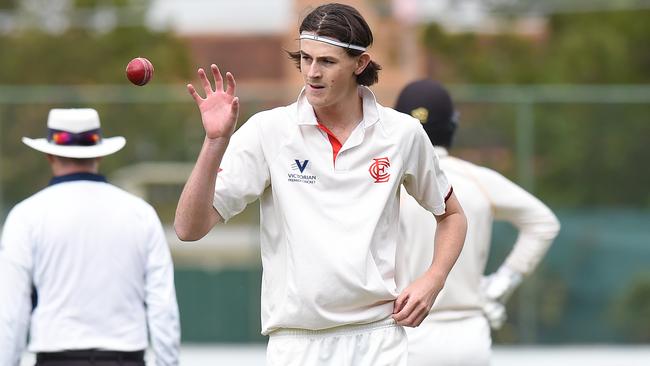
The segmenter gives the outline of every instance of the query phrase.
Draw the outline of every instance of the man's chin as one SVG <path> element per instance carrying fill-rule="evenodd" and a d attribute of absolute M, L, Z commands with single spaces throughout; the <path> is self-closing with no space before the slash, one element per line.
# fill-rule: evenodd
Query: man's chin
<path fill-rule="evenodd" d="M 314 107 L 320 107 L 324 105 L 324 100 L 322 97 L 318 97 L 313 95 L 310 95 L 309 92 L 306 96 L 308 103 Z"/>

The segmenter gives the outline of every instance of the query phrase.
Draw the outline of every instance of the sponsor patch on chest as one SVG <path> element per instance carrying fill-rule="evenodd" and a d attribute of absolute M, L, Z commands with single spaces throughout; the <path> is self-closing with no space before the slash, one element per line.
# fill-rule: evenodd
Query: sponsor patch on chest
<path fill-rule="evenodd" d="M 294 162 L 290 164 L 291 172 L 288 173 L 288 181 L 291 182 L 298 183 L 315 184 L 317 179 L 316 175 L 308 173 L 312 170 L 308 168 L 310 163 L 307 159 L 304 160 L 294 159 Z"/>

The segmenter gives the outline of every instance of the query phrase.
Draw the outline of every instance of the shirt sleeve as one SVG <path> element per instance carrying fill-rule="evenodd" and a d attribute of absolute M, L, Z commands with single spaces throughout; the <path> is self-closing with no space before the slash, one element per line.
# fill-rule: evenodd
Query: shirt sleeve
<path fill-rule="evenodd" d="M 500 174 L 489 169 L 482 168 L 480 180 L 492 204 L 494 213 L 495 219 L 510 222 L 518 229 L 518 236 L 513 248 L 507 257 L 505 263 L 507 267 L 524 275 L 531 273 L 545 255 L 553 240 L 558 234 L 560 227 L 558 219 L 548 207 L 533 195 L 504 177 Z"/>
<path fill-rule="evenodd" d="M 445 213 L 445 203 L 451 194 L 453 190 L 439 165 L 439 159 L 428 137 L 422 128 L 418 128 L 413 140 L 405 157 L 405 176 L 403 184 L 407 191 L 422 207 L 436 215 L 441 215 Z"/>
<path fill-rule="evenodd" d="M 248 204 L 259 198 L 270 183 L 270 176 L 269 167 L 263 149 L 259 128 L 260 117 L 254 116 L 237 130 L 233 136 L 225 153 L 217 177 L 213 205 L 225 222 L 242 211 Z"/>
<path fill-rule="evenodd" d="M 12 209 L 5 222 L 3 234 L 0 243 L 0 300 L 0 351 L 0 365 L 18 366 L 27 342 L 27 336 L 31 311 L 31 289 L 33 260 L 29 228 L 25 221 L 21 220 L 18 213 Z"/>
<path fill-rule="evenodd" d="M 153 209 L 151 209 L 150 238 L 148 245 L 148 255 L 146 269 L 145 299 L 149 332 L 157 366 L 179 365 L 180 331 L 179 314 L 175 291 L 173 265 L 170 252 L 160 220 Z"/>

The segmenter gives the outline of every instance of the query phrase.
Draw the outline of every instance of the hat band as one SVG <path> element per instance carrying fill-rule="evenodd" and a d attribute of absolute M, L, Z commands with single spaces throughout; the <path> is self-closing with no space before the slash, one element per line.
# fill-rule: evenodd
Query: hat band
<path fill-rule="evenodd" d="M 329 37 L 322 36 L 310 34 L 302 33 L 299 37 L 300 40 L 307 39 L 325 43 L 344 48 L 348 49 L 352 49 L 360 51 L 366 51 L 366 47 L 349 43 L 345 43 Z"/>
<path fill-rule="evenodd" d="M 48 133 L 47 140 L 51 143 L 58 145 L 69 146 L 92 146 L 100 143 L 102 139 L 100 129 L 96 129 L 77 133 L 53 129 L 48 129 Z"/>

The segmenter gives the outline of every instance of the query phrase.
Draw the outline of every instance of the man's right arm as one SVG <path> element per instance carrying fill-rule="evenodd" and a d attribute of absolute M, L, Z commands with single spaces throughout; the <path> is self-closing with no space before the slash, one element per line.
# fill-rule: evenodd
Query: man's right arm
<path fill-rule="evenodd" d="M 212 227 L 223 220 L 212 204 L 216 180 L 220 164 L 228 144 L 228 139 L 213 140 L 206 137 L 196 163 L 185 185 L 179 200 L 175 217 L 174 226 L 177 236 L 184 241 L 194 241 L 200 239 L 207 234 Z"/>
<path fill-rule="evenodd" d="M 215 188 L 216 178 L 222 159 L 235 128 L 239 109 L 239 101 L 235 94 L 235 80 L 231 73 L 227 73 L 227 89 L 223 90 L 223 79 L 217 66 L 213 64 L 211 69 L 215 82 L 214 90 L 203 69 L 198 69 L 198 75 L 206 95 L 203 99 L 190 83 L 187 88 L 199 108 L 206 136 L 200 153 L 194 168 L 183 190 L 177 207 L 174 225 L 177 236 L 184 241 L 193 241 L 202 238 L 217 223 L 224 220 L 212 206 Z"/>

